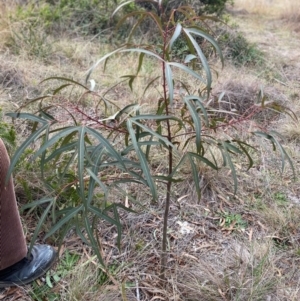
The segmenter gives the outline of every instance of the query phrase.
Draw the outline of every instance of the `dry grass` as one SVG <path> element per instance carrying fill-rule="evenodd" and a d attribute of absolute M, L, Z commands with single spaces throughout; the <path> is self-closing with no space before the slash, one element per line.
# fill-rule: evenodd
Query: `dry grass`
<path fill-rule="evenodd" d="M 300 30 L 299 24 L 300 20 L 300 2 L 292 0 L 255 0 L 251 1 L 243 0 L 236 0 L 234 5 L 237 10 L 241 12 L 262 15 L 267 18 L 271 17 L 281 19 L 287 23 L 293 30 L 298 31 Z"/>

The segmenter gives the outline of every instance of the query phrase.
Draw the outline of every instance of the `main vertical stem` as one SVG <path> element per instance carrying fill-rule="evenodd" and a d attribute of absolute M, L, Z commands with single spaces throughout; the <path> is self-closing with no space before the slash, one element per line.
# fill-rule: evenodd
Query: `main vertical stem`
<path fill-rule="evenodd" d="M 161 279 L 165 281 L 165 272 L 167 264 L 167 238 L 168 220 L 170 204 L 170 199 L 172 182 L 168 180 L 167 184 L 167 188 L 165 204 L 165 208 L 163 224 L 163 234 L 162 245 L 161 266 Z M 171 174 L 172 170 L 173 155 L 171 146 L 170 148 L 169 146 L 169 174 Z"/>
<path fill-rule="evenodd" d="M 168 221 L 170 202 L 171 190 L 172 182 L 169 180 L 167 183 L 167 188 L 165 204 L 165 208 L 163 224 L 163 236 L 162 243 L 161 266 L 161 274 L 160 276 L 163 281 L 167 278 L 165 274 L 167 263 L 167 239 Z M 169 116 L 169 101 L 167 95 L 167 87 L 165 69 L 165 61 L 162 65 L 163 71 L 163 84 L 164 98 L 166 110 L 166 115 Z M 171 175 L 173 167 L 173 151 L 171 145 L 168 148 L 168 174 Z M 170 142 L 172 141 L 172 136 L 171 131 L 170 122 L 171 121 L 167 120 L 167 137 Z M 163 61 L 165 58 L 165 53 L 167 45 L 167 27 L 164 36 L 164 40 Z"/>

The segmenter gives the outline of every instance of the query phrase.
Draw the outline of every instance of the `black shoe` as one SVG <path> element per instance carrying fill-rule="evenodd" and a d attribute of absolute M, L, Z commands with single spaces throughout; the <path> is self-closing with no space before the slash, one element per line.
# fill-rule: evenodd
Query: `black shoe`
<path fill-rule="evenodd" d="M 44 275 L 54 262 L 56 256 L 56 252 L 51 246 L 47 245 L 34 245 L 32 249 L 30 259 L 25 258 L 13 265 L 5 269 L 0 271 L 0 288 L 8 287 L 9 286 L 24 285 L 29 283 Z"/>

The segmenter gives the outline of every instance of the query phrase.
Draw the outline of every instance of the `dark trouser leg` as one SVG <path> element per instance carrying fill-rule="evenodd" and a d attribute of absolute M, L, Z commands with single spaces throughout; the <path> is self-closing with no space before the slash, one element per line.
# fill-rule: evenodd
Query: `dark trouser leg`
<path fill-rule="evenodd" d="M 23 232 L 18 209 L 17 207 L 13 184 L 12 177 L 5 186 L 5 182 L 7 171 L 10 163 L 7 152 L 2 140 L 0 138 L 0 271 L 16 263 L 27 256 L 27 247 Z"/>

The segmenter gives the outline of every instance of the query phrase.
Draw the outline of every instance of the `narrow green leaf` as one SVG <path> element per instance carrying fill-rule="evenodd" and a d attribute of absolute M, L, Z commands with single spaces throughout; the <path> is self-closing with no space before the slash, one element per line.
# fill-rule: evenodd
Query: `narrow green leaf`
<path fill-rule="evenodd" d="M 123 7 L 133 2 L 135 2 L 135 0 L 131 0 L 127 1 L 121 4 L 113 11 L 112 16 L 112 17 Z"/>
<path fill-rule="evenodd" d="M 218 170 L 218 167 L 206 158 L 195 153 L 191 152 L 189 152 L 189 155 L 194 158 L 200 161 L 201 161 L 210 167 L 215 170 Z"/>
<path fill-rule="evenodd" d="M 109 140 L 105 139 L 99 132 L 91 128 L 86 128 L 86 132 L 90 133 L 93 136 L 100 141 L 107 150 L 109 154 L 113 157 L 126 169 L 126 167 L 123 162 L 123 160 L 119 153 L 116 150 L 110 143 Z"/>
<path fill-rule="evenodd" d="M 122 229 L 120 220 L 117 208 L 115 204 L 112 205 L 112 206 L 114 214 L 114 219 L 115 219 L 117 223 L 116 228 L 117 226 L 117 244 L 119 251 L 121 248 L 121 239 Z"/>
<path fill-rule="evenodd" d="M 166 64 L 173 66 L 177 67 L 177 68 L 181 69 L 187 73 L 198 79 L 202 82 L 206 84 L 206 81 L 197 73 L 190 68 L 182 64 L 174 62 L 169 62 Z"/>
<path fill-rule="evenodd" d="M 208 66 L 208 62 L 204 54 L 199 46 L 197 42 L 192 36 L 190 33 L 193 32 L 192 30 L 183 28 L 185 29 L 182 30 L 184 30 L 189 40 L 190 40 L 194 47 L 201 61 L 201 62 L 206 74 L 206 79 L 207 93 L 209 94 L 211 89 L 212 77 L 209 65 Z"/>
<path fill-rule="evenodd" d="M 133 145 L 140 162 L 142 171 L 143 171 L 144 175 L 150 189 L 152 196 L 154 200 L 157 200 L 157 193 L 156 189 L 155 184 L 153 181 L 147 161 L 137 141 L 135 133 L 133 129 L 131 117 L 127 121 L 127 128 L 129 132 L 132 142 Z"/>
<path fill-rule="evenodd" d="M 32 236 L 29 248 L 28 254 L 31 254 L 32 249 L 36 241 L 37 237 L 48 214 L 48 213 L 52 206 L 52 203 L 50 199 L 50 202 L 46 209 L 44 211 L 42 215 L 39 219 L 38 224 L 37 224 L 33 235 Z"/>
<path fill-rule="evenodd" d="M 237 190 L 238 183 L 237 179 L 236 170 L 232 161 L 231 158 L 230 154 L 228 150 L 228 143 L 224 142 L 221 143 L 223 147 L 222 150 L 223 150 L 222 152 L 224 155 L 226 159 L 226 163 L 227 163 L 231 171 L 233 180 L 234 182 L 234 194 L 236 194 Z"/>
<path fill-rule="evenodd" d="M 139 61 L 137 70 L 136 75 L 138 75 L 138 73 L 139 73 L 142 66 L 143 61 L 145 53 L 140 53 L 139 57 Z"/>
<path fill-rule="evenodd" d="M 172 71 L 169 65 L 165 63 L 165 75 L 169 91 L 169 99 L 171 107 L 173 105 L 174 91 L 173 76 Z"/>
<path fill-rule="evenodd" d="M 121 51 L 124 47 L 120 47 L 122 48 L 119 48 L 107 54 L 98 60 L 87 72 L 86 80 L 84 81 L 87 83 L 89 79 L 91 74 L 96 67 L 102 62 L 105 61 L 111 56 Z"/>
<path fill-rule="evenodd" d="M 188 28 L 188 32 L 202 37 L 211 43 L 215 49 L 219 56 L 221 60 L 223 67 L 224 61 L 224 59 L 221 48 L 220 47 L 216 40 L 210 35 L 208 33 L 204 32 L 198 28 L 194 27 L 195 28 Z"/>
<path fill-rule="evenodd" d="M 229 141 L 224 141 L 223 144 L 226 145 L 227 150 L 233 153 L 241 154 L 243 153 L 240 149 L 235 146 Z"/>
<path fill-rule="evenodd" d="M 197 153 L 199 153 L 200 155 L 202 141 L 201 140 L 201 131 L 202 127 L 201 125 L 201 121 L 194 105 L 192 99 L 186 98 L 184 98 L 184 101 L 186 104 L 193 120 L 196 134 L 196 143 Z"/>
<path fill-rule="evenodd" d="M 132 27 L 129 34 L 128 33 L 127 42 L 129 43 L 131 40 L 134 34 L 144 20 L 147 16 L 146 14 L 142 14 L 137 21 Z M 118 23 L 118 27 L 115 29 L 118 30 L 119 28 L 119 23 L 120 25 L 122 21 L 125 21 L 129 16 L 127 15 L 123 17 Z M 137 15 L 136 12 L 133 12 L 133 14 Z"/>
<path fill-rule="evenodd" d="M 200 202 L 201 197 L 200 180 L 199 178 L 197 166 L 195 164 L 193 160 L 193 156 L 191 156 L 188 152 L 187 155 L 186 155 L 189 160 L 192 170 L 192 175 L 194 182 L 196 190 L 198 197 L 198 202 Z"/>
<path fill-rule="evenodd" d="M 243 151 L 246 156 L 247 156 L 249 163 L 247 171 L 252 167 L 254 163 L 253 160 L 248 151 L 246 148 L 247 147 L 249 147 L 255 150 L 256 149 L 252 146 L 242 141 L 238 140 L 234 140 L 232 141 L 238 143 L 238 144 Z"/>
<path fill-rule="evenodd" d="M 276 146 L 272 138 L 272 136 L 266 133 L 258 131 L 252 133 L 254 134 L 254 135 L 262 137 L 268 140 L 272 143 L 273 149 L 273 151 L 276 151 Z"/>
<path fill-rule="evenodd" d="M 98 208 L 94 206 L 89 206 L 89 210 L 93 213 L 97 215 L 98 217 L 108 222 L 113 225 L 117 226 L 118 228 L 119 224 L 118 226 L 118 221 L 116 221 L 116 220 L 112 218 L 108 215 L 103 212 Z"/>
<path fill-rule="evenodd" d="M 93 232 L 93 228 L 89 220 L 88 216 L 84 215 L 84 219 L 85 229 L 88 235 L 88 237 L 90 241 L 91 246 L 93 250 L 97 256 L 99 261 L 102 266 L 105 266 L 104 262 L 100 253 L 98 245 L 94 237 Z"/>
<path fill-rule="evenodd" d="M 77 143 L 78 159 L 78 166 L 77 164 L 78 172 L 78 176 L 80 195 L 81 200 L 84 201 L 85 199 L 85 194 L 84 175 L 84 169 L 85 149 L 85 144 L 84 140 L 85 132 L 85 127 L 83 126 L 84 127 L 80 127 L 79 132 L 78 130 L 79 138 Z"/>
<path fill-rule="evenodd" d="M 290 166 L 292 170 L 294 179 L 296 178 L 296 174 L 293 163 L 290 157 L 287 153 L 284 148 L 278 140 L 277 141 L 276 135 L 278 135 L 280 134 L 274 131 L 270 131 L 271 136 L 272 134 L 272 139 L 277 146 L 281 154 L 282 166 L 281 170 L 282 172 L 284 171 L 285 163 L 285 159 L 287 159 Z"/>
<path fill-rule="evenodd" d="M 107 189 L 106 185 L 101 181 L 100 180 L 97 176 L 90 168 L 86 168 L 87 173 L 88 173 L 95 182 L 100 186 L 103 191 L 104 195 L 106 196 L 108 192 Z M 89 195 L 93 196 L 93 192 L 92 189 L 89 193 Z"/>
<path fill-rule="evenodd" d="M 35 115 L 28 113 L 7 113 L 4 115 L 14 118 L 21 118 L 30 120 L 36 122 L 44 124 L 48 123 L 48 121 Z"/>
<path fill-rule="evenodd" d="M 68 127 L 60 131 L 45 143 L 41 146 L 39 150 L 34 154 L 33 159 L 33 160 L 37 158 L 40 155 L 48 148 L 50 147 L 63 137 L 68 135 L 73 132 L 77 132 L 80 130 L 81 126 L 71 126 L 73 127 Z"/>
<path fill-rule="evenodd" d="M 191 62 L 189 61 L 191 61 L 197 58 L 198 57 L 193 54 L 188 54 L 185 58 L 184 63 L 186 64 Z"/>
<path fill-rule="evenodd" d="M 26 148 L 32 143 L 40 136 L 42 132 L 46 130 L 49 125 L 47 124 L 45 124 L 35 132 L 28 137 L 21 145 L 16 151 L 13 157 L 12 157 L 10 165 L 6 176 L 6 181 L 5 179 L 6 183 L 9 179 L 15 166 Z"/>
<path fill-rule="evenodd" d="M 45 164 L 49 162 L 50 161 L 55 158 L 57 162 L 61 154 L 66 154 L 68 152 L 72 152 L 76 147 L 77 143 L 76 141 L 68 144 L 66 144 L 62 147 L 58 148 L 47 157 L 44 161 Z"/>
<path fill-rule="evenodd" d="M 65 84 L 63 85 L 62 85 L 54 90 L 53 93 L 53 95 L 56 95 L 58 92 L 71 85 L 72 84 Z"/>
<path fill-rule="evenodd" d="M 34 208 L 41 205 L 49 202 L 53 202 L 54 197 L 45 197 L 41 199 L 39 199 L 39 200 L 28 203 L 22 206 L 20 211 L 23 212 L 28 209 L 33 208 Z"/>
<path fill-rule="evenodd" d="M 65 224 L 79 213 L 79 212 L 83 210 L 83 205 L 79 205 L 81 206 L 78 206 L 69 210 L 67 214 L 56 223 L 49 231 L 45 236 L 44 239 L 48 238 L 49 237 L 53 234 L 58 230 L 61 229 L 64 224 Z"/>
<path fill-rule="evenodd" d="M 144 90 L 142 95 L 144 96 L 146 92 L 155 81 L 161 77 L 159 76 L 156 77 L 149 82 Z"/>
<path fill-rule="evenodd" d="M 160 61 L 163 62 L 165 62 L 160 56 L 153 52 L 145 49 L 139 48 L 131 48 L 127 49 L 123 49 L 118 51 L 121 52 L 135 52 L 147 54 L 156 58 Z"/>
<path fill-rule="evenodd" d="M 42 81 L 41 82 L 41 83 L 51 80 L 55 79 L 61 81 L 67 81 L 79 86 L 80 86 L 86 90 L 89 90 L 89 88 L 78 82 L 72 79 L 64 77 L 56 77 L 55 76 L 47 78 Z"/>
<path fill-rule="evenodd" d="M 132 122 L 141 128 L 155 137 L 166 144 L 166 145 L 171 147 L 174 148 L 176 147 L 166 138 L 160 135 L 156 132 L 154 131 L 150 128 L 137 121 L 133 120 L 132 121 Z M 140 145 L 140 142 L 139 143 Z"/>
<path fill-rule="evenodd" d="M 180 23 L 177 23 L 176 27 L 172 36 L 169 43 L 168 50 L 170 52 L 172 48 L 174 43 L 180 35 L 181 33 L 182 27 Z"/>
<path fill-rule="evenodd" d="M 196 109 L 197 111 L 199 107 L 200 108 L 203 114 L 206 127 L 207 126 L 209 126 L 209 121 L 206 109 L 203 104 L 203 100 L 198 96 L 194 95 L 188 95 L 190 96 L 186 96 L 185 99 L 193 100 L 198 106 L 196 106 Z"/>

